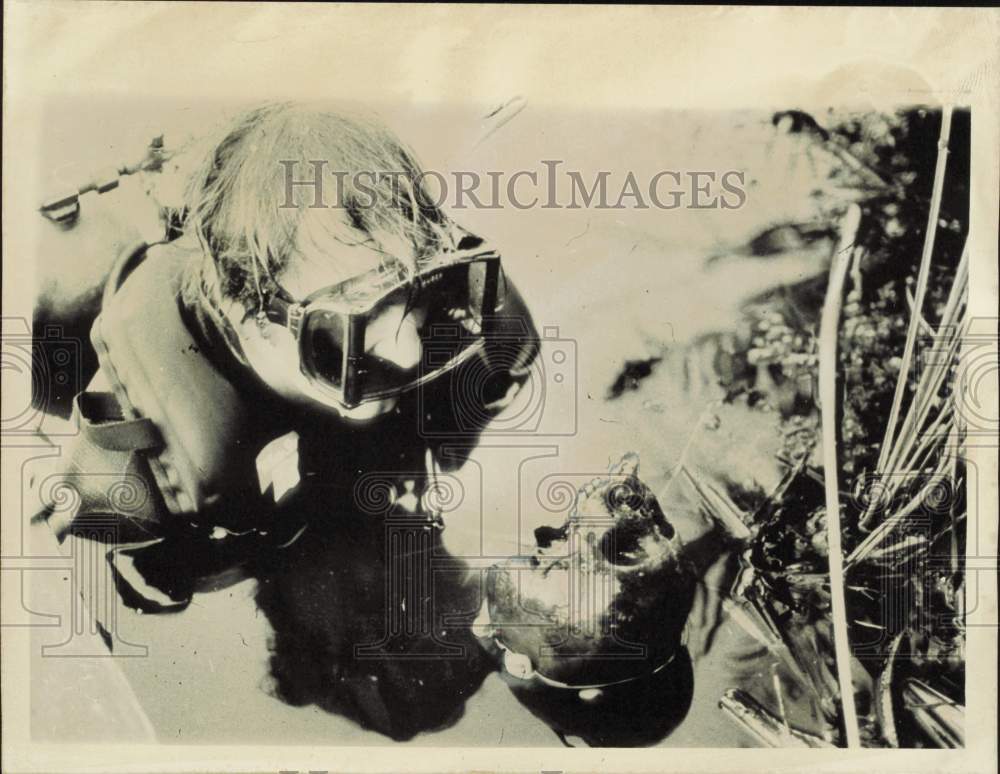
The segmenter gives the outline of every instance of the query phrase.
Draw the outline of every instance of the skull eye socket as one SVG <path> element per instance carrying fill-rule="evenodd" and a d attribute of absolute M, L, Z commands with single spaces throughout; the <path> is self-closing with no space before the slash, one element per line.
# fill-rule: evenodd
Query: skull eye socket
<path fill-rule="evenodd" d="M 630 483 L 626 482 L 617 484 L 609 488 L 605 495 L 605 504 L 612 513 L 626 509 L 637 512 L 642 508 L 644 498 Z"/>
<path fill-rule="evenodd" d="M 646 559 L 647 555 L 640 545 L 640 540 L 644 534 L 642 526 L 632 521 L 618 526 L 608 531 L 602 536 L 600 544 L 600 551 L 604 558 L 613 565 L 624 566 L 630 566 L 638 564 Z"/>
<path fill-rule="evenodd" d="M 566 531 L 565 527 L 555 528 L 547 526 L 543 526 L 535 529 L 534 534 L 537 546 L 542 549 L 546 549 L 550 548 L 553 542 L 562 541 L 566 540 Z"/>
<path fill-rule="evenodd" d="M 630 512 L 643 517 L 651 518 L 663 536 L 669 540 L 675 537 L 676 532 L 673 526 L 665 517 L 656 499 L 642 482 L 633 477 L 623 482 L 615 484 L 607 489 L 604 496 L 606 505 L 611 515 L 615 516 L 624 512 Z"/>

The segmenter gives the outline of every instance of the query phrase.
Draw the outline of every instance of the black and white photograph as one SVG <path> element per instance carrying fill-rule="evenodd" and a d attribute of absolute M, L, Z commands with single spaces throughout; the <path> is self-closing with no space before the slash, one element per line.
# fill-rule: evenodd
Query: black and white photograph
<path fill-rule="evenodd" d="M 91 2 L 5 2 L 3 178 L 3 771 L 733 771 L 768 770 L 991 771 L 996 765 L 998 342 L 997 278 L 999 14 L 969 9 Z"/>

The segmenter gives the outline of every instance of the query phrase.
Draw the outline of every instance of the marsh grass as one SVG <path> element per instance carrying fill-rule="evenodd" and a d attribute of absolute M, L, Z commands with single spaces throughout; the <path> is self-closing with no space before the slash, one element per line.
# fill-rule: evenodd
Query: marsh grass
<path fill-rule="evenodd" d="M 930 196 L 911 196 L 904 185 L 898 202 L 850 204 L 840 226 L 841 242 L 833 255 L 819 323 L 814 412 L 821 416 L 816 454 L 789 461 L 783 485 L 753 510 L 738 516 L 752 533 L 743 555 L 743 572 L 726 607 L 733 622 L 749 632 L 786 670 L 786 680 L 810 696 L 814 718 L 787 718 L 777 689 L 778 706 L 765 706 L 761 698 L 729 691 L 719 706 L 754 737 L 775 746 L 821 746 L 830 740 L 841 746 L 957 746 L 963 744 L 964 664 L 964 432 L 956 406 L 955 380 L 967 318 L 969 252 L 961 205 L 945 181 L 953 110 L 942 110 Z M 878 239 L 887 229 L 887 213 L 911 229 L 911 241 Z M 703 507 L 722 523 L 733 520 L 733 513 L 720 514 L 717 498 L 704 497 Z M 822 732 L 807 739 L 800 728 L 818 719 Z M 887 256 L 893 262 L 894 277 L 884 269 Z M 917 234 L 923 243 L 918 253 L 912 250 Z M 924 148 L 923 168 L 934 147 Z M 927 222 L 923 230 L 913 226 L 919 217 Z"/>

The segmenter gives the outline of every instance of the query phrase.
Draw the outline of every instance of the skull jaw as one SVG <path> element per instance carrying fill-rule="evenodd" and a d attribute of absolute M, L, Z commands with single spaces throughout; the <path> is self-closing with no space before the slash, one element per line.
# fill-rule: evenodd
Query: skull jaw
<path fill-rule="evenodd" d="M 694 595 L 694 575 L 681 559 L 684 547 L 649 487 L 638 478 L 638 455 L 630 452 L 609 469 L 609 475 L 596 477 L 578 489 L 576 501 L 562 527 L 535 530 L 538 549 L 534 557 L 514 557 L 490 569 L 488 577 L 488 609 L 496 640 L 505 650 L 515 676 L 531 677 L 536 671 L 539 679 L 577 686 L 592 686 L 639 678 L 664 665 L 678 649 Z"/>
<path fill-rule="evenodd" d="M 675 562 L 665 562 L 656 568 L 647 566 L 620 568 L 607 564 L 590 572 L 581 572 L 566 559 L 537 563 L 533 558 L 516 557 L 490 569 L 488 577 L 488 606 L 495 637 L 508 651 L 530 660 L 530 668 L 520 677 L 530 677 L 533 669 L 549 679 L 571 685 L 594 685 L 626 680 L 647 674 L 668 661 L 680 646 L 681 637 L 693 599 L 694 585 Z"/>
<path fill-rule="evenodd" d="M 539 680 L 506 679 L 511 691 L 518 701 L 557 733 L 570 738 L 564 742 L 577 746 L 576 738 L 593 747 L 636 747 L 654 744 L 670 734 L 688 714 L 693 697 L 694 681 L 692 662 L 685 648 L 681 647 L 667 666 L 646 679 L 635 680 L 593 691 L 568 690 L 550 687 Z M 585 694 L 597 694 L 588 699 Z"/>

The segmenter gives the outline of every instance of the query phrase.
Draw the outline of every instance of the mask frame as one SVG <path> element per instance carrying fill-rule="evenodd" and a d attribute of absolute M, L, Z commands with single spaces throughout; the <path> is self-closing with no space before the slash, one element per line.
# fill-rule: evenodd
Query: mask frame
<path fill-rule="evenodd" d="M 296 340 L 301 371 L 334 408 L 348 409 L 403 394 L 445 374 L 484 350 L 494 316 L 503 308 L 507 289 L 500 256 L 494 249 L 477 248 L 446 252 L 421 260 L 416 273 L 407 273 L 400 264 L 384 265 L 342 282 L 319 289 L 299 302 L 281 287 L 266 300 L 263 310 L 268 321 L 286 327 Z M 370 324 L 387 308 L 405 302 L 404 318 L 417 308 L 427 310 L 429 318 L 419 328 L 423 353 L 416 375 L 393 367 L 371 353 L 365 337 Z M 428 341 L 433 341 L 434 362 L 428 362 Z M 443 358 L 441 343 L 446 345 Z"/>

